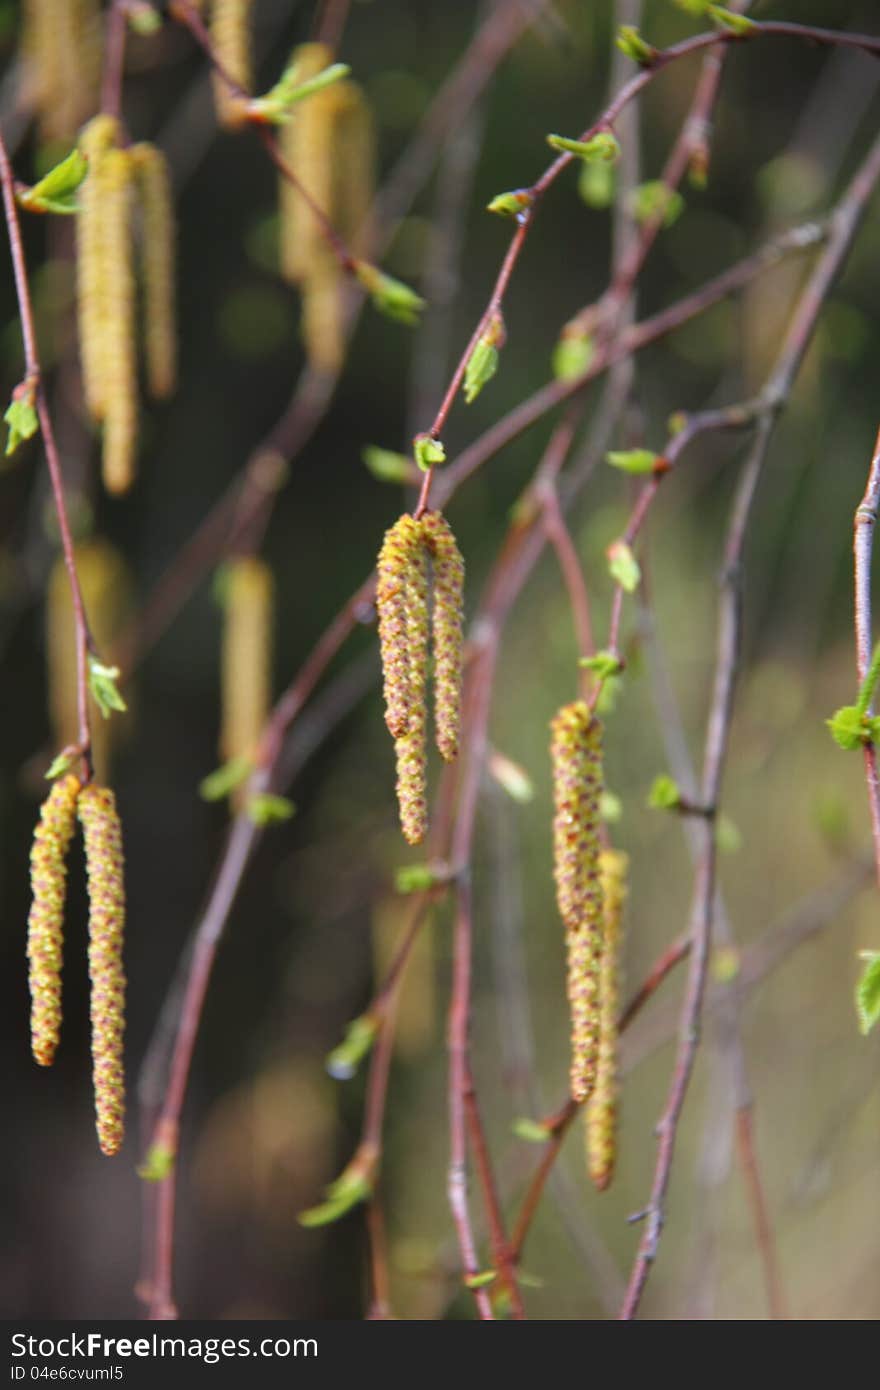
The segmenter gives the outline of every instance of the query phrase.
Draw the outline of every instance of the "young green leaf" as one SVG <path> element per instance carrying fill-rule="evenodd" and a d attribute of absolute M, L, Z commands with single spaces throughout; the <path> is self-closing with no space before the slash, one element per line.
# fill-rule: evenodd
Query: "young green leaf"
<path fill-rule="evenodd" d="M 567 138 L 557 134 L 550 134 L 546 137 L 548 145 L 560 152 L 570 153 L 583 160 L 590 162 L 613 162 L 619 158 L 620 148 L 618 141 L 611 131 L 600 131 L 585 141 Z"/>
<path fill-rule="evenodd" d="M 8 433 L 5 451 L 6 456 L 12 455 L 22 442 L 32 437 L 39 430 L 39 421 L 33 400 L 33 393 L 28 394 L 23 393 L 18 399 L 14 396 L 4 415 L 4 419 L 8 426 Z"/>
<path fill-rule="evenodd" d="M 636 449 L 624 451 L 609 451 L 606 455 L 606 460 L 608 464 L 622 471 L 632 474 L 644 474 L 656 472 L 662 457 L 651 451 L 643 449 Z"/>
<path fill-rule="evenodd" d="M 369 1014 L 363 1014 L 349 1023 L 343 1040 L 327 1056 L 325 1064 L 328 1072 L 335 1080 L 349 1080 L 354 1076 L 360 1063 L 372 1048 L 378 1033 L 379 1022 Z"/>
<path fill-rule="evenodd" d="M 617 655 L 608 650 L 601 650 L 592 656 L 580 658 L 579 665 L 583 668 L 590 670 L 601 680 L 621 673 L 624 668 L 621 658 Z"/>
<path fill-rule="evenodd" d="M 861 711 L 858 705 L 840 707 L 831 718 L 825 721 L 835 742 L 846 751 L 852 751 L 880 737 L 880 716 L 871 717 Z"/>
<path fill-rule="evenodd" d="M 672 777 L 666 774 L 662 774 L 657 776 L 652 784 L 647 799 L 647 806 L 651 809 L 672 810 L 678 808 L 681 803 L 681 793 L 677 783 Z"/>
<path fill-rule="evenodd" d="M 463 391 L 466 403 L 470 404 L 496 373 L 499 359 L 498 349 L 503 346 L 505 335 L 503 320 L 500 313 L 495 312 L 468 357 L 463 383 Z"/>
<path fill-rule="evenodd" d="M 652 67 L 656 61 L 658 56 L 658 50 L 644 40 L 635 26 L 623 25 L 619 30 L 615 40 L 617 48 L 626 56 L 643 67 Z"/>
<path fill-rule="evenodd" d="M 114 712 L 124 712 L 128 709 L 116 683 L 121 673 L 118 667 L 104 665 L 90 654 L 88 664 L 88 681 L 90 692 L 98 705 L 102 716 L 106 719 Z"/>
<path fill-rule="evenodd" d="M 710 3 L 705 6 L 705 13 L 720 27 L 739 37 L 748 37 L 757 32 L 755 23 L 744 15 L 736 13 L 716 4 Z"/>
<path fill-rule="evenodd" d="M 362 450 L 362 459 L 371 474 L 379 481 L 395 484 L 405 484 L 412 481 L 413 474 L 411 461 L 402 454 L 376 446 L 368 445 Z"/>
<path fill-rule="evenodd" d="M 150 1182 L 161 1182 L 170 1176 L 175 1164 L 175 1154 L 167 1145 L 160 1143 L 154 1143 L 149 1149 L 142 1164 L 137 1167 L 137 1175 L 143 1180 Z"/>
<path fill-rule="evenodd" d="M 656 218 L 660 218 L 664 227 L 671 227 L 684 210 L 684 199 L 678 191 L 669 188 L 661 179 L 644 183 L 634 189 L 629 201 L 630 211 L 637 221 L 644 224 Z"/>
<path fill-rule="evenodd" d="M 18 190 L 16 196 L 18 204 L 27 211 L 68 215 L 76 213 L 78 209 L 75 193 L 88 174 L 88 161 L 78 148 L 74 148 L 67 157 L 52 169 L 32 187 Z"/>
<path fill-rule="evenodd" d="M 44 775 L 47 780 L 54 780 L 66 774 L 74 764 L 79 755 L 75 749 L 65 749 L 54 758 L 48 770 Z"/>
<path fill-rule="evenodd" d="M 538 1143 L 545 1143 L 551 1138 L 551 1132 L 544 1123 L 535 1121 L 528 1117 L 520 1117 L 515 1120 L 512 1126 L 512 1130 L 515 1136 L 527 1142 Z"/>
<path fill-rule="evenodd" d="M 444 446 L 440 440 L 435 439 L 428 434 L 418 434 L 413 441 L 414 457 L 416 464 L 421 471 L 426 472 L 436 465 L 443 464 L 446 458 Z"/>
<path fill-rule="evenodd" d="M 407 285 L 365 261 L 355 261 L 354 272 L 358 281 L 369 294 L 374 307 L 388 318 L 412 326 L 418 325 L 420 315 L 427 303 Z"/>
<path fill-rule="evenodd" d="M 487 205 L 487 210 L 497 215 L 511 218 L 516 217 L 533 205 L 533 195 L 527 189 L 518 189 L 497 194 Z"/>
<path fill-rule="evenodd" d="M 282 124 L 289 120 L 293 108 L 296 104 L 346 77 L 350 72 L 350 67 L 340 63 L 332 64 L 305 81 L 298 81 L 298 64 L 294 63 L 285 71 L 277 84 L 264 96 L 252 99 L 248 105 L 248 112 L 252 119 L 270 124 Z"/>
<path fill-rule="evenodd" d="M 626 541 L 619 539 L 611 544 L 606 551 L 610 576 L 627 592 L 631 593 L 635 591 L 640 583 L 641 573 L 639 565 L 630 546 Z"/>
<path fill-rule="evenodd" d="M 571 332 L 563 331 L 554 348 L 552 363 L 554 377 L 558 380 L 570 380 L 583 374 L 589 367 L 594 355 L 594 342 L 589 335 L 580 331 Z"/>
<path fill-rule="evenodd" d="M 259 827 L 265 827 L 286 821 L 295 814 L 295 805 L 289 799 L 279 795 L 261 791 L 249 797 L 246 806 L 246 814 L 253 824 Z"/>
<path fill-rule="evenodd" d="M 623 804 L 620 797 L 606 788 L 602 792 L 600 796 L 599 810 L 601 819 L 607 823 L 617 823 L 621 819 L 623 812 Z"/>
<path fill-rule="evenodd" d="M 402 866 L 395 871 L 395 888 L 398 893 L 408 895 L 427 891 L 434 887 L 447 881 L 448 875 L 445 864 L 421 864 Z"/>
<path fill-rule="evenodd" d="M 493 1269 L 488 1269 L 472 1275 L 467 1275 L 464 1282 L 467 1288 L 471 1290 L 477 1290 L 486 1287 L 495 1281 L 497 1277 L 497 1272 Z"/>
<path fill-rule="evenodd" d="M 199 794 L 202 799 L 209 802 L 222 800 L 247 779 L 253 770 L 253 763 L 245 758 L 234 758 L 208 774 L 199 784 Z"/>
<path fill-rule="evenodd" d="M 602 162 L 582 162 L 577 184 L 578 197 L 590 208 L 599 210 L 609 207 L 613 200 L 616 183 L 616 176 L 613 164 Z"/>
<path fill-rule="evenodd" d="M 856 989 L 856 1005 L 861 1033 L 867 1036 L 880 1019 L 880 951 L 866 951 L 861 953 L 861 957 L 866 963 Z"/>

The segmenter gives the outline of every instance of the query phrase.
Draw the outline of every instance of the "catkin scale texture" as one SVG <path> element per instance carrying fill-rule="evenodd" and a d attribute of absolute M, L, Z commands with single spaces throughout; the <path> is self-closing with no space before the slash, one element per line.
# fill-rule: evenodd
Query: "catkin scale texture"
<path fill-rule="evenodd" d="M 161 151 L 151 144 L 141 143 L 132 147 L 131 156 L 136 178 L 141 220 L 141 256 L 143 292 L 144 338 L 147 378 L 150 394 L 157 399 L 167 398 L 173 391 L 176 381 L 175 233 L 173 204 L 167 163 Z"/>
<path fill-rule="evenodd" d="M 136 301 L 132 243 L 133 173 L 131 156 L 128 150 L 110 149 L 100 160 L 98 173 L 102 198 L 104 273 L 103 293 L 104 313 L 100 359 L 104 429 L 103 452 L 103 480 L 108 492 L 119 495 L 126 492 L 134 482 L 137 435 L 137 361 L 135 319 Z"/>
<path fill-rule="evenodd" d="M 101 66 L 102 24 L 99 0 L 24 0 L 22 42 L 25 94 L 38 112 L 41 138 L 46 142 L 71 138 L 86 115 L 97 106 Z"/>
<path fill-rule="evenodd" d="M 282 155 L 308 193 L 329 216 L 333 185 L 332 162 L 332 123 L 326 120 L 330 110 L 326 101 L 331 89 L 325 89 L 295 106 L 281 129 L 279 140 Z M 290 180 L 281 177 L 279 185 L 281 236 L 280 255 L 282 275 L 292 283 L 300 283 L 314 267 L 316 258 L 320 258 L 323 245 L 313 214 Z M 333 61 L 333 51 L 325 44 L 309 43 L 295 48 L 291 61 L 296 67 L 298 80 L 304 82 L 315 76 Z"/>
<path fill-rule="evenodd" d="M 420 546 L 419 529 L 412 517 L 405 513 L 386 533 L 378 560 L 377 596 L 376 601 L 383 674 L 383 685 L 386 710 L 385 718 L 390 734 L 396 739 L 402 736 L 409 727 L 411 705 L 410 662 L 407 617 L 407 575 Z"/>
<path fill-rule="evenodd" d="M 76 807 L 81 785 L 75 776 L 68 775 L 55 782 L 42 807 L 31 851 L 31 880 L 33 899 L 28 922 L 27 951 L 31 1000 L 31 1043 L 33 1056 L 41 1066 L 52 1065 L 59 1040 L 62 1015 L 61 998 L 63 935 L 66 888 L 66 857 L 76 824 Z"/>
<path fill-rule="evenodd" d="M 210 17 L 210 34 L 217 59 L 224 73 L 245 91 L 250 91 L 252 70 L 250 23 L 253 0 L 213 0 Z M 246 105 L 243 98 L 234 92 L 219 73 L 213 74 L 215 108 L 220 124 L 228 129 L 237 129 L 247 121 Z"/>
<path fill-rule="evenodd" d="M 409 712 L 407 730 L 396 739 L 397 789 L 401 826 L 404 837 L 411 846 L 421 844 L 427 832 L 427 764 L 426 741 L 427 705 L 426 694 L 428 655 L 428 589 L 427 558 L 423 548 L 415 543 L 410 554 L 406 571 L 405 596 L 408 669 Z"/>
<path fill-rule="evenodd" d="M 602 899 L 599 878 L 599 803 L 602 787 L 601 721 L 592 716 L 582 700 L 562 707 L 551 723 L 551 749 L 554 801 L 554 873 L 559 911 L 565 925 L 568 960 L 567 982 L 571 1025 L 571 1096 L 577 1103 L 587 1099 L 595 1084 L 599 1045 L 599 980 L 602 946 Z"/>
<path fill-rule="evenodd" d="M 106 346 L 105 322 L 107 317 L 106 290 L 107 277 L 106 224 L 103 211 L 105 191 L 102 167 L 106 155 L 119 138 L 118 122 L 111 116 L 100 115 L 91 120 L 80 134 L 79 145 L 89 164 L 88 175 L 78 192 L 79 207 L 76 222 L 77 264 L 77 303 L 80 355 L 84 394 L 88 411 L 95 420 L 102 420 L 105 409 L 106 383 L 103 363 Z"/>
<path fill-rule="evenodd" d="M 599 982 L 600 1004 L 600 1036 L 596 1083 L 585 1110 L 588 1172 L 595 1186 L 602 1192 L 611 1184 L 615 1168 L 617 1119 L 618 979 L 622 914 L 627 892 L 628 856 L 619 851 L 604 848 L 600 854 L 599 869 L 603 903 L 603 940 Z"/>
<path fill-rule="evenodd" d="M 268 715 L 271 699 L 274 593 L 272 574 L 267 565 L 255 556 L 239 556 L 230 561 L 227 569 L 222 657 L 222 712 L 220 751 L 223 760 L 253 759 Z"/>
<path fill-rule="evenodd" d="M 421 520 L 422 535 L 431 556 L 433 579 L 432 612 L 432 630 L 434 665 L 435 728 L 437 747 L 445 762 L 451 761 L 457 756 L 460 724 L 462 674 L 464 562 L 448 522 L 439 512 L 427 512 Z"/>
<path fill-rule="evenodd" d="M 125 979 L 122 960 L 125 914 L 122 837 L 114 796 L 109 789 L 90 784 L 81 791 L 77 808 L 84 835 L 89 903 L 89 973 L 90 977 L 93 1075 L 97 1135 L 102 1153 L 110 1157 L 118 1151 L 123 1141 L 125 1108 L 123 1038 L 125 1022 Z"/>

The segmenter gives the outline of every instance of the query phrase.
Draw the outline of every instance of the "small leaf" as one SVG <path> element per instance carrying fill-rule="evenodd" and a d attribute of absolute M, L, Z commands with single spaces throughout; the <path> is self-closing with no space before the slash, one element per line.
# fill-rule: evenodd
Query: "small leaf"
<path fill-rule="evenodd" d="M 558 380 L 570 380 L 580 376 L 588 370 L 594 356 L 595 349 L 593 340 L 590 335 L 579 331 L 569 333 L 564 330 L 554 348 L 552 363 L 554 377 Z"/>
<path fill-rule="evenodd" d="M 170 1175 L 174 1168 L 176 1155 L 167 1145 L 160 1143 L 154 1143 L 149 1149 L 142 1164 L 137 1169 L 137 1174 L 141 1179 L 151 1182 L 159 1182 L 164 1180 Z"/>
<path fill-rule="evenodd" d="M 651 67 L 657 61 L 658 53 L 654 47 L 642 39 L 636 27 L 625 25 L 620 28 L 616 37 L 616 47 L 628 57 L 643 67 Z"/>
<path fill-rule="evenodd" d="M 366 1013 L 349 1022 L 343 1041 L 327 1055 L 325 1064 L 328 1072 L 335 1080 L 349 1080 L 354 1076 L 360 1063 L 372 1048 L 378 1033 L 379 1021 Z"/>
<path fill-rule="evenodd" d="M 406 895 L 424 892 L 449 880 L 446 865 L 436 864 L 421 864 L 402 866 L 395 871 L 395 888 L 398 893 Z"/>
<path fill-rule="evenodd" d="M 5 451 L 6 456 L 12 455 L 21 443 L 36 434 L 39 428 L 39 421 L 34 404 L 32 388 L 27 394 L 23 392 L 18 399 L 14 396 L 3 418 L 9 427 Z"/>
<path fill-rule="evenodd" d="M 746 16 L 729 10 L 717 4 L 709 3 L 705 9 L 705 13 L 722 28 L 739 37 L 748 37 L 757 32 L 755 23 Z"/>
<path fill-rule="evenodd" d="M 78 209 L 75 193 L 88 174 L 88 161 L 78 148 L 74 148 L 67 157 L 47 173 L 35 186 L 18 190 L 16 197 L 19 205 L 28 211 L 42 213 L 53 213 L 63 215 L 75 214 Z"/>
<path fill-rule="evenodd" d="M 350 74 L 350 67 L 340 63 L 330 65 L 302 83 L 297 80 L 299 64 L 293 63 L 283 74 L 278 83 L 264 96 L 251 99 L 248 104 L 248 113 L 252 119 L 271 124 L 282 124 L 289 120 L 293 108 L 296 104 L 335 83 Z"/>
<path fill-rule="evenodd" d="M 602 716 L 607 716 L 614 712 L 623 689 L 623 680 L 618 676 L 611 676 L 604 679 L 602 683 L 596 705 L 597 712 Z"/>
<path fill-rule="evenodd" d="M 512 1129 L 515 1136 L 527 1142 L 538 1143 L 546 1143 L 551 1137 L 551 1132 L 545 1124 L 535 1121 L 528 1117 L 519 1117 L 513 1122 Z"/>
<path fill-rule="evenodd" d="M 247 816 L 255 826 L 264 827 L 283 822 L 291 818 L 295 813 L 295 805 L 287 798 L 280 795 L 261 791 L 249 797 L 245 808 Z"/>
<path fill-rule="evenodd" d="M 128 24 L 132 31 L 142 37 L 151 37 L 162 28 L 162 16 L 145 0 L 129 0 L 127 11 Z"/>
<path fill-rule="evenodd" d="M 729 854 L 737 853 L 742 848 L 743 842 L 742 834 L 735 822 L 725 814 L 720 814 L 715 827 L 715 842 L 720 852 Z"/>
<path fill-rule="evenodd" d="M 503 345 L 505 334 L 503 320 L 500 313 L 495 313 L 471 351 L 467 361 L 463 383 L 463 392 L 466 403 L 470 404 L 496 373 L 499 359 L 498 349 Z"/>
<path fill-rule="evenodd" d="M 370 296 L 374 307 L 390 319 L 412 326 L 418 325 L 420 315 L 427 303 L 407 285 L 365 261 L 355 261 L 354 268 L 356 278 Z"/>
<path fill-rule="evenodd" d="M 606 551 L 610 576 L 628 593 L 634 592 L 640 583 L 641 573 L 639 565 L 628 543 L 621 539 L 612 543 Z"/>
<path fill-rule="evenodd" d="M 601 819 L 607 823 L 617 823 L 622 818 L 623 808 L 621 798 L 606 788 L 600 795 L 599 810 Z"/>
<path fill-rule="evenodd" d="M 880 1020 L 880 952 L 866 951 L 859 954 L 866 964 L 856 989 L 856 1007 L 859 1019 L 860 1030 L 866 1037 Z"/>
<path fill-rule="evenodd" d="M 54 758 L 48 770 L 44 775 L 47 780 L 54 780 L 66 774 L 74 764 L 79 754 L 75 749 L 71 750 L 65 749 Z"/>
<path fill-rule="evenodd" d="M 487 1286 L 495 1281 L 497 1277 L 497 1272 L 493 1269 L 489 1269 L 472 1275 L 467 1275 L 464 1280 L 466 1287 L 472 1290 L 477 1290 Z"/>
<path fill-rule="evenodd" d="M 376 446 L 368 445 L 362 450 L 362 459 L 371 474 L 380 481 L 395 484 L 405 484 L 411 481 L 413 477 L 411 461 L 402 454 Z"/>
<path fill-rule="evenodd" d="M 511 217 L 517 217 L 531 206 L 533 202 L 533 195 L 526 189 L 517 189 L 496 195 L 487 206 L 487 210 L 500 216 Z"/>
<path fill-rule="evenodd" d="M 534 785 L 527 772 L 518 764 L 497 750 L 493 750 L 489 756 L 488 765 L 489 773 L 498 784 L 513 800 L 521 804 L 526 804 L 534 798 Z"/>
<path fill-rule="evenodd" d="M 624 451 L 611 451 L 606 454 L 606 460 L 608 464 L 622 471 L 632 474 L 645 474 L 657 471 L 662 457 L 651 451 L 643 449 L 636 449 Z"/>
<path fill-rule="evenodd" d="M 116 683 L 121 673 L 118 667 L 104 665 L 90 655 L 88 665 L 88 680 L 90 692 L 98 705 L 102 715 L 106 720 L 114 712 L 124 712 L 128 709 Z"/>
<path fill-rule="evenodd" d="M 414 456 L 416 464 L 421 471 L 426 472 L 436 465 L 444 463 L 446 458 L 444 446 L 440 440 L 435 439 L 428 434 L 418 434 L 413 441 Z"/>
<path fill-rule="evenodd" d="M 570 139 L 553 133 L 546 137 L 549 145 L 558 151 L 572 154 L 579 158 L 588 162 L 613 162 L 619 158 L 620 148 L 618 141 L 611 131 L 600 131 L 585 141 Z"/>
<path fill-rule="evenodd" d="M 236 758 L 227 762 L 210 773 L 199 784 L 199 794 L 202 799 L 209 802 L 222 800 L 247 779 L 253 770 L 253 763 L 245 758 Z"/>
<path fill-rule="evenodd" d="M 340 1176 L 324 1189 L 328 1201 L 300 1213 L 298 1219 L 303 1226 L 316 1227 L 334 1222 L 371 1196 L 373 1190 L 374 1176 L 377 1160 L 375 1153 L 362 1145 Z"/>
<path fill-rule="evenodd" d="M 678 191 L 669 188 L 661 179 L 644 183 L 634 190 L 629 200 L 630 211 L 637 221 L 644 224 L 656 218 L 661 219 L 664 227 L 669 228 L 678 219 L 685 207 L 684 199 Z"/>
<path fill-rule="evenodd" d="M 580 658 L 579 662 L 580 666 L 593 672 L 599 680 L 604 680 L 611 676 L 620 674 L 624 668 L 621 658 L 617 655 L 608 650 L 602 650 L 591 656 Z"/>
<path fill-rule="evenodd" d="M 656 777 L 649 791 L 646 804 L 651 809 L 672 810 L 678 808 L 681 803 L 681 793 L 677 783 L 672 777 L 666 774 L 661 774 Z"/>
<path fill-rule="evenodd" d="M 856 707 L 862 715 L 866 714 L 871 704 L 880 676 L 880 641 L 875 647 L 867 670 L 858 693 Z"/>
<path fill-rule="evenodd" d="M 581 167 L 577 183 L 577 191 L 580 198 L 588 207 L 598 210 L 609 207 L 613 200 L 616 183 L 615 167 L 609 163 L 597 162 L 584 162 Z"/>
<path fill-rule="evenodd" d="M 840 707 L 829 720 L 825 721 L 835 742 L 844 750 L 852 751 L 863 745 L 867 740 L 867 733 L 864 716 L 856 705 Z"/>

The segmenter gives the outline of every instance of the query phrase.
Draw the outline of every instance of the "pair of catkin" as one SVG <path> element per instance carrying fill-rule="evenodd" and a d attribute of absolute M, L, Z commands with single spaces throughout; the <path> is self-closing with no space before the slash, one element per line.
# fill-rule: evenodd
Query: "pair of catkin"
<path fill-rule="evenodd" d="M 102 21 L 100 0 L 24 0 L 22 12 L 22 51 L 24 75 L 24 95 L 38 113 L 40 137 L 45 141 L 61 141 L 73 136 L 82 122 L 98 103 L 102 56 Z"/>
<path fill-rule="evenodd" d="M 551 723 L 551 749 L 554 801 L 554 873 L 558 908 L 566 930 L 567 974 L 571 1040 L 570 1093 L 576 1103 L 586 1102 L 588 1166 L 591 1178 L 600 1190 L 608 1186 L 613 1174 L 616 1145 L 617 976 L 622 909 L 626 894 L 627 855 L 600 846 L 600 805 L 603 786 L 602 724 L 581 700 L 562 706 Z"/>
<path fill-rule="evenodd" d="M 124 1079 L 123 1040 L 125 1013 L 125 981 L 122 958 L 125 914 L 125 902 L 121 827 L 112 790 L 92 784 L 83 787 L 72 773 L 55 782 L 42 807 L 31 853 L 32 906 L 29 917 L 27 950 L 31 999 L 31 1037 L 33 1057 L 42 1066 L 52 1065 L 59 1041 L 62 1016 L 61 986 L 67 855 L 78 818 L 83 828 L 89 900 L 89 973 L 90 977 L 93 1080 L 99 1147 L 107 1157 L 119 1152 L 124 1136 Z"/>
<path fill-rule="evenodd" d="M 322 211 L 338 231 L 348 251 L 359 256 L 366 255 L 369 217 L 375 186 L 375 133 L 372 117 L 359 85 L 342 79 L 294 106 L 281 130 L 280 147 L 283 158 L 312 202 Z M 283 278 L 300 287 L 302 298 L 302 334 L 309 361 L 318 371 L 337 373 L 343 361 L 345 345 L 345 277 L 336 252 L 328 245 L 319 220 L 292 180 L 282 176 L 279 186 L 280 212 L 280 261 Z M 295 49 L 291 60 L 300 82 L 308 81 L 333 62 L 333 52 L 326 44 L 308 43 Z"/>
<path fill-rule="evenodd" d="M 140 272 L 143 289 L 143 328 L 147 383 L 150 394 L 158 400 L 172 394 L 176 379 L 176 327 L 174 277 L 174 220 L 167 163 L 159 150 L 146 142 L 121 149 L 119 123 L 111 116 L 99 115 L 86 125 L 80 135 L 80 147 L 89 161 L 89 173 L 81 189 L 77 226 L 77 295 L 80 348 L 84 395 L 91 418 L 103 423 L 103 480 L 109 492 L 125 493 L 135 478 L 138 412 L 137 286 L 135 268 L 136 219 L 140 221 Z"/>
<path fill-rule="evenodd" d="M 427 686 L 429 643 L 429 606 L 428 559 L 432 568 L 431 632 L 434 660 L 435 737 L 443 761 L 452 761 L 458 753 L 462 672 L 462 634 L 464 563 L 449 524 L 440 512 L 426 512 L 419 520 L 405 513 L 386 533 L 378 561 L 377 604 L 387 726 L 394 739 L 397 758 L 397 791 L 402 831 L 409 844 L 421 844 L 427 830 L 426 769 Z"/>

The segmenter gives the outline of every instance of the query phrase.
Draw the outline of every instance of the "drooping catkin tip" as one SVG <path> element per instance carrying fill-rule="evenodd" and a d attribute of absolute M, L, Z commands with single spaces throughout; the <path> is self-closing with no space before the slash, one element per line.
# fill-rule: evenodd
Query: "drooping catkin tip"
<path fill-rule="evenodd" d="M 628 855 L 606 847 L 600 852 L 599 869 L 603 903 L 603 938 L 599 982 L 600 1006 L 600 1035 L 596 1085 L 585 1112 L 588 1169 L 591 1179 L 598 1190 L 605 1191 L 612 1181 L 616 1164 L 618 1096 L 617 1069 L 618 1034 L 618 970 L 622 912 L 627 893 Z"/>
<path fill-rule="evenodd" d="M 109 789 L 91 784 L 81 791 L 76 808 L 84 832 L 89 903 L 89 969 L 91 989 L 92 1058 L 97 1133 L 101 1151 L 109 1157 L 117 1153 L 123 1142 L 125 1105 L 123 1041 L 125 1022 L 125 979 L 122 959 L 125 917 L 124 867 L 121 828 L 113 794 Z"/>
<path fill-rule="evenodd" d="M 33 899 L 29 916 L 27 950 L 31 1004 L 31 1043 L 33 1056 L 40 1066 L 52 1065 L 59 1040 L 62 1015 L 61 992 L 64 915 L 66 892 L 66 856 L 76 823 L 76 806 L 81 784 L 72 774 L 57 780 L 42 806 L 31 852 L 31 879 Z"/>
<path fill-rule="evenodd" d="M 431 556 L 433 576 L 432 630 L 434 662 L 435 734 L 438 749 L 445 762 L 451 761 L 457 756 L 460 730 L 462 680 L 464 561 L 448 522 L 440 512 L 426 512 L 421 520 L 422 536 Z"/>

